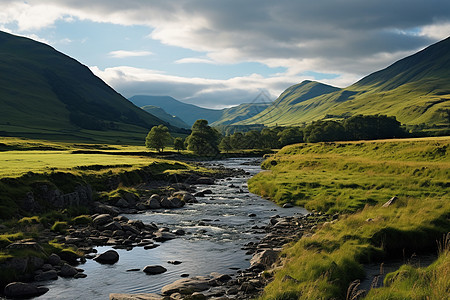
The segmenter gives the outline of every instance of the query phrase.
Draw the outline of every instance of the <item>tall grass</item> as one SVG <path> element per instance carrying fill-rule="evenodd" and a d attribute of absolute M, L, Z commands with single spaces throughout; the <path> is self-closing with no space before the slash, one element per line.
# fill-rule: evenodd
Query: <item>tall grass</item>
<path fill-rule="evenodd" d="M 433 140 L 385 141 L 374 142 L 297 145 L 284 148 L 276 155 L 267 160 L 263 165 L 268 171 L 261 173 L 249 182 L 250 190 L 271 198 L 278 203 L 290 202 L 324 212 L 340 212 L 338 221 L 323 224 L 314 235 L 305 237 L 283 251 L 283 268 L 274 272 L 274 281 L 266 287 L 262 299 L 316 299 L 345 299 L 349 284 L 354 280 L 364 278 L 362 263 L 379 262 L 389 258 L 436 250 L 436 241 L 445 233 L 450 232 L 449 160 L 448 149 L 450 138 Z M 382 296 L 373 299 L 424 299 L 421 295 L 431 294 L 430 289 L 425 289 L 423 285 L 436 287 L 440 294 L 448 295 L 448 273 L 449 255 L 444 253 L 436 263 L 424 271 L 405 267 L 399 271 L 403 275 L 391 276 L 412 283 L 416 282 L 419 272 L 423 279 L 415 294 L 405 294 L 407 290 L 396 289 L 397 280 L 393 280 L 390 288 L 377 289 Z M 390 207 L 381 206 L 394 195 L 398 198 Z M 287 276 L 293 277 L 297 281 L 285 280 Z M 434 280 L 431 274 L 436 275 Z"/>

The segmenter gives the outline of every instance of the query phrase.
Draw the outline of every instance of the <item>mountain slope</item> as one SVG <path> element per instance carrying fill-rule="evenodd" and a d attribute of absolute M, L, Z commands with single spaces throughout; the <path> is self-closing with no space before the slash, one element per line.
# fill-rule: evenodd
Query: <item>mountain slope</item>
<path fill-rule="evenodd" d="M 296 86 L 288 89 L 265 111 L 252 118 L 237 124 L 264 124 L 269 126 L 277 125 L 299 125 L 303 123 L 326 118 L 340 118 L 358 114 L 383 114 L 396 117 L 403 124 L 419 124 L 424 123 L 430 125 L 449 126 L 450 111 L 450 37 L 442 41 L 432 45 L 415 54 L 398 61 L 385 69 L 372 73 L 349 87 L 320 95 L 309 99 L 304 99 L 305 92 L 288 92 Z"/>
<path fill-rule="evenodd" d="M 145 111 L 172 125 L 176 127 L 181 128 L 189 129 L 191 126 L 187 125 L 182 119 L 176 116 L 171 115 L 166 112 L 161 108 L 156 106 L 151 105 L 147 105 L 147 106 L 140 107 Z"/>
<path fill-rule="evenodd" d="M 210 109 L 199 107 L 195 105 L 185 103 L 168 96 L 155 96 L 141 95 L 137 95 L 130 98 L 129 100 L 137 106 L 142 107 L 147 105 L 151 105 L 156 106 L 162 108 L 166 112 L 172 115 L 176 116 L 180 118 L 190 126 L 194 124 L 196 120 L 201 119 L 206 119 L 210 123 L 212 123 L 220 118 L 222 114 L 221 110 Z"/>
<path fill-rule="evenodd" d="M 152 126 L 165 123 L 156 117 L 141 110 L 119 94 L 97 77 L 85 66 L 45 44 L 28 39 L 0 32 L 0 133 L 6 135 L 55 139 L 105 141 L 113 139 L 122 142 L 126 140 L 140 140 Z"/>
<path fill-rule="evenodd" d="M 237 106 L 231 107 L 223 110 L 222 115 L 220 119 L 211 124 L 212 126 L 227 125 L 235 123 L 241 121 L 243 121 L 265 110 L 271 104 L 267 103 L 245 103 Z"/>

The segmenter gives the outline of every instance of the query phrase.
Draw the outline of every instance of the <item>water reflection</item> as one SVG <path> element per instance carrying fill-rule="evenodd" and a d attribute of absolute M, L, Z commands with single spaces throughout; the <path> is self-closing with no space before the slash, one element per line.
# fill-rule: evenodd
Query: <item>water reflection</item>
<path fill-rule="evenodd" d="M 162 243 L 160 247 L 148 250 L 138 247 L 130 251 L 118 250 L 121 259 L 114 265 L 101 265 L 91 259 L 79 267 L 84 269 L 87 279 L 59 279 L 46 284 L 50 291 L 37 299 L 108 299 L 110 293 L 159 293 L 162 286 L 179 279 L 182 274 L 197 275 L 206 275 L 212 272 L 233 273 L 235 269 L 243 269 L 249 266 L 249 257 L 241 248 L 244 244 L 261 238 L 262 233 L 256 233 L 251 227 L 267 225 L 269 217 L 275 214 L 285 216 L 305 213 L 305 209 L 299 208 L 282 209 L 270 202 L 248 192 L 246 182 L 249 177 L 260 171 L 259 165 L 247 164 L 255 159 L 232 159 L 215 162 L 229 168 L 243 168 L 251 175 L 220 180 L 214 185 L 198 185 L 196 190 L 211 189 L 213 194 L 197 198 L 199 203 L 185 206 L 184 208 L 175 210 L 158 210 L 136 215 L 125 215 L 131 219 L 139 219 L 146 223 L 153 223 L 173 229 L 182 228 L 188 233 L 180 238 Z M 163 265 L 168 271 L 158 275 L 147 275 L 141 271 L 126 271 L 137 268 L 141 270 L 147 265 Z M 178 265 L 168 264 L 172 259 L 183 262 Z M 104 252 L 111 247 L 98 247 L 98 252 Z M 245 193 L 240 193 L 241 188 Z"/>

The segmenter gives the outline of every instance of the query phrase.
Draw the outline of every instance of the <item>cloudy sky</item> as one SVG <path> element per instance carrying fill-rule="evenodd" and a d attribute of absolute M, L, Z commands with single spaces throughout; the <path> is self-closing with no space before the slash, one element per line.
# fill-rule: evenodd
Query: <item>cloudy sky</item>
<path fill-rule="evenodd" d="M 91 68 L 93 72 L 126 97 L 137 95 L 169 95 L 179 100 L 207 107 L 219 108 L 253 101 L 261 91 L 267 92 L 273 100 L 285 89 L 306 79 L 319 81 L 341 87 L 346 87 L 367 74 L 380 69 L 435 42 L 450 36 L 450 0 L 214 0 L 0 0 L 0 30 L 32 38 L 47 43 Z"/>

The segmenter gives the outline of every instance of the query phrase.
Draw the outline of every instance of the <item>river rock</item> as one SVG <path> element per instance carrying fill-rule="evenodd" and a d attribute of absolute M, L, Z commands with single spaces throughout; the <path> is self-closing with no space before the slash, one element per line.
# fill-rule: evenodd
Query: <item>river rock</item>
<path fill-rule="evenodd" d="M 121 198 L 116 202 L 116 204 L 115 205 L 122 208 L 128 208 L 130 205 L 125 199 Z"/>
<path fill-rule="evenodd" d="M 160 200 L 160 196 L 158 195 L 156 195 L 158 197 L 153 197 L 154 195 L 152 195 L 148 201 L 144 204 L 150 209 L 157 209 L 161 208 Z"/>
<path fill-rule="evenodd" d="M 184 206 L 186 202 L 183 200 L 177 197 L 170 197 L 168 198 L 172 203 L 172 207 L 175 208 L 180 208 Z"/>
<path fill-rule="evenodd" d="M 109 250 L 105 252 L 96 256 L 94 259 L 95 260 L 100 263 L 108 264 L 112 264 L 116 263 L 119 259 L 119 255 L 117 251 L 111 250 Z"/>
<path fill-rule="evenodd" d="M 73 277 L 78 273 L 77 269 L 73 267 L 68 264 L 64 264 L 61 268 L 61 269 L 58 273 L 59 276 L 64 277 Z"/>
<path fill-rule="evenodd" d="M 137 209 L 140 210 L 146 210 L 147 208 L 147 206 L 146 205 L 142 203 L 138 203 L 136 206 Z"/>
<path fill-rule="evenodd" d="M 181 229 L 177 229 L 172 231 L 173 234 L 181 236 L 186 234 L 185 230 Z"/>
<path fill-rule="evenodd" d="M 166 197 L 165 197 L 161 199 L 160 206 L 163 208 L 173 208 L 172 206 L 172 202 Z"/>
<path fill-rule="evenodd" d="M 43 251 L 43 249 L 37 242 L 33 241 L 17 241 L 19 242 L 15 242 L 6 246 L 6 249 L 29 249 L 41 252 Z"/>
<path fill-rule="evenodd" d="M 195 196 L 190 193 L 186 191 L 178 191 L 173 194 L 173 196 L 179 198 L 185 202 L 188 203 L 198 203 L 197 198 L 196 200 Z"/>
<path fill-rule="evenodd" d="M 94 202 L 93 205 L 95 212 L 102 214 L 108 214 L 112 216 L 116 216 L 119 215 L 120 210 L 116 207 L 115 207 L 98 202 Z"/>
<path fill-rule="evenodd" d="M 107 214 L 101 214 L 94 218 L 93 221 L 94 225 L 100 226 L 103 225 L 107 224 L 113 221 L 113 219 L 111 215 Z"/>
<path fill-rule="evenodd" d="M 26 283 L 18 282 L 14 282 L 7 285 L 4 290 L 4 293 L 6 297 L 15 299 L 19 299 L 34 297 L 42 295 L 46 293 L 49 289 L 45 287 L 37 287 L 34 285 Z"/>
<path fill-rule="evenodd" d="M 144 266 L 143 272 L 150 275 L 154 275 L 163 273 L 167 271 L 167 269 L 161 266 L 157 265 L 149 265 L 145 267 Z"/>
<path fill-rule="evenodd" d="M 198 184 L 202 184 L 211 185 L 215 183 L 215 179 L 214 178 L 206 177 L 201 177 L 196 180 L 197 185 Z"/>
<path fill-rule="evenodd" d="M 211 279 L 210 277 L 202 276 L 196 276 L 198 277 L 187 278 L 183 278 L 163 287 L 161 291 L 162 295 L 170 295 L 174 293 L 178 293 L 185 294 L 195 292 L 199 292 L 204 291 L 210 288 L 209 282 Z"/>
<path fill-rule="evenodd" d="M 276 250 L 271 250 L 269 249 L 255 254 L 250 261 L 251 267 L 253 268 L 260 267 L 264 268 L 268 268 L 274 263 L 277 261 L 280 251 Z"/>
<path fill-rule="evenodd" d="M 291 208 L 294 206 L 290 203 L 286 203 L 281 207 L 286 208 Z"/>
<path fill-rule="evenodd" d="M 46 271 L 39 274 L 34 277 L 35 281 L 41 281 L 56 280 L 58 277 L 57 271 L 55 270 L 48 270 L 50 271 Z"/>
<path fill-rule="evenodd" d="M 119 222 L 115 221 L 110 222 L 102 226 L 101 227 L 102 230 L 111 230 L 112 232 L 116 230 L 122 230 L 122 227 Z"/>
<path fill-rule="evenodd" d="M 153 239 L 158 242 L 163 242 L 169 240 L 174 239 L 177 237 L 173 234 L 168 232 L 156 232 L 154 237 Z"/>
<path fill-rule="evenodd" d="M 125 294 L 113 293 L 109 295 L 109 299 L 112 300 L 161 300 L 165 299 L 164 297 L 156 294 Z"/>

